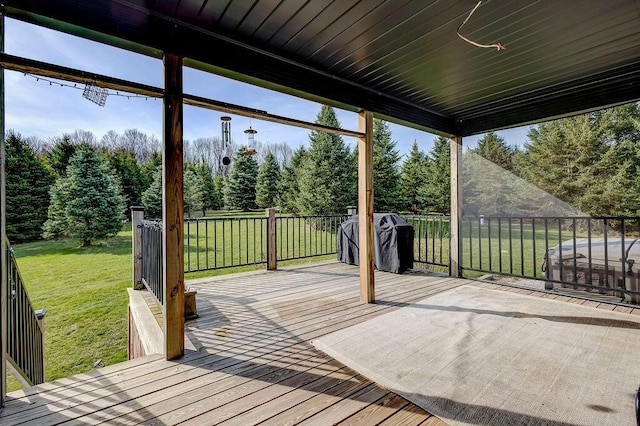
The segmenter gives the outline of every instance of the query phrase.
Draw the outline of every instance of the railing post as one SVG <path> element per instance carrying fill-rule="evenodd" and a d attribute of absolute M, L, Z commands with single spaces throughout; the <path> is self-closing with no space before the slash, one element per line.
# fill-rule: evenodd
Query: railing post
<path fill-rule="evenodd" d="M 41 373 L 42 377 L 42 382 L 44 382 L 46 377 L 45 372 L 46 361 L 45 352 L 45 334 L 46 330 L 45 325 L 45 318 L 47 311 L 46 309 L 35 310 L 34 313 L 38 321 L 38 324 L 41 331 L 42 365 Z"/>
<path fill-rule="evenodd" d="M 145 289 L 142 281 L 142 232 L 141 223 L 144 218 L 144 206 L 130 206 L 131 214 L 132 238 L 132 262 L 133 284 L 133 288 L 137 290 Z"/>
<path fill-rule="evenodd" d="M 5 78 L 4 69 L 0 69 L 0 270 L 1 268 L 0 277 L 0 411 L 4 405 L 6 393 L 6 364 L 7 338 L 8 308 L 7 275 L 6 271 L 7 265 L 7 247 L 5 231 L 6 231 L 6 203 L 5 180 Z M 5 33 L 4 28 L 5 24 L 4 15 L 0 12 L 0 52 L 4 52 L 4 45 Z"/>
<path fill-rule="evenodd" d="M 461 233 L 462 203 L 462 184 L 461 180 L 462 170 L 462 137 L 452 137 L 450 145 L 450 200 L 451 206 L 450 231 L 450 249 L 449 276 L 457 278 L 462 276 L 461 261 Z"/>
<path fill-rule="evenodd" d="M 277 270 L 276 232 L 276 228 L 275 209 L 273 208 L 266 209 L 267 223 L 267 270 Z"/>

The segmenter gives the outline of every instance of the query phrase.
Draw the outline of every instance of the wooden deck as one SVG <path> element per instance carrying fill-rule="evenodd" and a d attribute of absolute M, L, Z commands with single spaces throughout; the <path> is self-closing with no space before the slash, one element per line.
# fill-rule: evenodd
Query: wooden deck
<path fill-rule="evenodd" d="M 146 357 L 12 393 L 0 417 L 1 425 L 26 424 L 147 424 L 163 425 L 183 423 L 196 425 L 227 424 L 247 425 L 261 423 L 276 425 L 293 424 L 317 425 L 336 424 L 442 425 L 442 421 L 402 398 L 386 390 L 315 349 L 311 342 L 321 336 L 366 320 L 462 284 L 470 284 L 531 294 L 536 292 L 425 273 L 392 274 L 376 272 L 376 304 L 363 304 L 359 302 L 358 268 L 335 262 L 329 262 L 271 272 L 263 271 L 190 281 L 188 286 L 197 290 L 199 318 L 187 323 L 186 355 L 178 361 L 166 361 L 159 356 Z M 560 300 L 589 304 L 585 301 L 566 298 Z M 537 292 L 542 297 L 563 297 Z M 601 304 L 604 309 L 620 309 Z"/>

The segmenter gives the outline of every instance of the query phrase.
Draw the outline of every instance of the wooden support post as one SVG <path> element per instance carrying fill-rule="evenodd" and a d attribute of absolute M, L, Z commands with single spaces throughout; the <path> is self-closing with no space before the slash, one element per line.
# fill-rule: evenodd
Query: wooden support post
<path fill-rule="evenodd" d="M 359 247 L 360 293 L 360 301 L 367 303 L 375 302 L 374 273 L 373 220 L 374 209 L 373 204 L 373 112 L 361 110 L 359 113 L 358 126 L 359 131 L 365 136 L 358 138 L 358 183 Z"/>
<path fill-rule="evenodd" d="M 141 223 L 144 218 L 144 206 L 130 206 L 131 215 L 132 237 L 132 255 L 133 289 L 140 290 L 145 288 L 142 282 L 142 230 Z"/>
<path fill-rule="evenodd" d="M 267 221 L 267 270 L 277 270 L 277 259 L 276 236 L 276 228 L 275 209 L 273 208 L 266 209 Z"/>
<path fill-rule="evenodd" d="M 166 359 L 174 359 L 184 354 L 184 259 L 183 233 L 184 213 L 183 190 L 183 96 L 182 58 L 166 52 L 163 57 L 165 94 L 163 100 L 163 240 L 163 259 L 164 273 L 163 282 L 165 291 L 164 310 L 165 354 Z"/>
<path fill-rule="evenodd" d="M 7 357 L 6 359 L 7 341 L 8 307 L 7 274 L 6 269 L 7 261 L 6 238 L 6 217 L 5 170 L 5 95 L 4 68 L 0 69 L 0 277 L 0 383 L 0 411 L 4 405 L 7 387 L 6 374 Z M 0 53 L 4 53 L 4 15 L 0 13 Z"/>
<path fill-rule="evenodd" d="M 462 195 L 463 191 L 462 184 L 462 137 L 452 137 L 450 147 L 450 188 L 451 194 L 450 198 L 451 208 L 450 231 L 450 257 L 449 276 L 458 278 L 462 276 L 461 265 L 461 239 L 460 241 L 461 230 L 460 226 L 463 210 L 463 202 Z"/>

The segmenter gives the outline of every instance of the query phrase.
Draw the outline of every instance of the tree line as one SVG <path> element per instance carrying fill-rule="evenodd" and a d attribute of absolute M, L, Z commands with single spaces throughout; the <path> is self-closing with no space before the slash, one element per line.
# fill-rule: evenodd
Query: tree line
<path fill-rule="evenodd" d="M 525 185 L 530 185 L 591 215 L 636 215 L 640 199 L 640 108 L 635 103 L 593 113 L 539 124 L 528 132 L 528 141 L 521 147 L 512 147 L 494 132 L 485 134 L 474 148 L 466 151 L 463 157 L 465 213 L 492 215 L 535 215 L 546 200 Z M 118 232 L 130 205 L 145 205 L 147 217 L 161 218 L 162 184 L 160 141 L 132 128 L 120 134 L 112 130 L 98 140 L 91 132 L 81 130 L 45 141 L 24 137 L 10 130 L 6 136 L 7 207 L 7 234 L 11 241 L 18 242 L 45 237 L 74 236 L 88 246 L 92 240 L 105 238 Z M 348 206 L 357 204 L 357 149 L 351 149 L 340 136 L 311 130 L 308 143 L 293 151 L 287 144 L 257 144 L 258 156 L 246 155 L 246 147 L 232 143 L 225 147 L 219 138 L 203 138 L 185 142 L 184 193 L 186 216 L 223 208 L 245 210 L 278 206 L 281 211 L 297 215 L 343 214 Z M 376 212 L 448 213 L 450 204 L 450 140 L 437 136 L 430 151 L 424 153 L 415 141 L 406 157 L 402 159 L 387 122 L 376 119 L 374 123 L 374 208 Z M 323 105 L 315 121 L 320 124 L 340 127 L 334 109 Z M 530 198 L 527 208 L 517 201 L 518 197 Z M 223 157 L 232 157 L 230 165 L 224 164 Z"/>

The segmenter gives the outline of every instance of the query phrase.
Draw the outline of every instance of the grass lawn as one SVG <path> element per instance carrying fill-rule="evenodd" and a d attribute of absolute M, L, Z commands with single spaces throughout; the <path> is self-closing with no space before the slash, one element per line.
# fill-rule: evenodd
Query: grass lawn
<path fill-rule="evenodd" d="M 126 290 L 131 284 L 131 230 L 123 231 L 103 245 L 85 248 L 80 248 L 77 241 L 69 240 L 43 241 L 14 245 L 17 263 L 35 309 L 48 309 L 45 321 L 46 330 L 45 345 L 47 381 L 91 370 L 95 361 L 101 359 L 107 365 L 127 360 L 127 312 L 128 298 Z M 16 382 L 11 382 L 9 391 L 21 387 Z"/>
<path fill-rule="evenodd" d="M 46 381 L 52 380 L 91 370 L 95 362 L 100 359 L 107 365 L 125 361 L 127 357 L 127 312 L 128 298 L 126 290 L 131 284 L 131 234 L 130 225 L 107 243 L 86 248 L 79 247 L 79 242 L 72 240 L 42 241 L 13 245 L 18 265 L 34 308 L 47 309 L 45 346 L 46 362 Z M 206 271 L 185 274 L 187 280 L 197 278 L 253 270 L 265 269 L 265 264 Z M 335 255 L 318 257 L 278 263 L 283 265 L 334 259 Z M 22 388 L 18 382 L 8 375 L 8 391 Z M 214 217 L 239 217 L 238 212 L 223 212 Z M 263 211 L 241 215 L 250 218 L 265 216 Z M 240 263 L 237 250 L 233 262 Z"/>
<path fill-rule="evenodd" d="M 87 248 L 80 248 L 76 240 L 43 241 L 13 245 L 18 265 L 35 309 L 47 309 L 46 324 L 46 377 L 48 381 L 91 370 L 95 362 L 100 359 L 107 365 L 124 361 L 127 357 L 127 289 L 131 284 L 131 225 L 106 243 Z M 539 226 L 534 230 L 530 224 L 513 223 L 511 227 L 504 223 L 499 227 L 494 223 L 481 226 L 464 222 L 462 236 L 463 266 L 484 269 L 492 268 L 496 272 L 502 259 L 502 271 L 540 276 L 546 237 L 549 247 L 570 238 L 572 234 L 563 232 L 559 239 L 557 227 L 546 230 Z M 188 232 L 185 224 L 185 244 L 189 247 L 190 257 L 185 256 L 185 266 L 228 265 L 254 260 L 261 261 L 266 254 L 266 228 L 262 219 L 265 212 L 222 212 L 213 216 L 217 218 L 245 218 L 235 221 L 233 230 L 229 222 L 192 223 Z M 281 219 L 278 234 L 278 256 L 301 256 L 335 249 L 335 235 L 327 230 L 335 224 L 328 226 L 295 219 Z M 416 231 L 415 257 L 447 263 L 449 255 L 448 222 L 426 225 L 413 222 Z M 264 264 L 188 273 L 184 276 L 187 280 L 230 273 L 264 269 Z M 335 253 L 311 258 L 277 262 L 280 266 L 308 262 L 336 259 Z M 446 271 L 446 267 L 434 267 L 416 262 L 414 266 Z M 10 379 L 9 390 L 18 389 L 21 385 Z M 467 271 L 465 276 L 477 276 L 481 273 Z M 534 243 L 536 256 L 535 272 L 533 263 Z M 262 246 L 254 247 L 254 236 L 256 243 L 263 241 Z M 509 262 L 509 249 L 515 254 Z M 508 237 L 510 233 L 513 239 L 510 247 Z M 489 228 L 491 228 L 491 244 L 489 244 Z"/>

